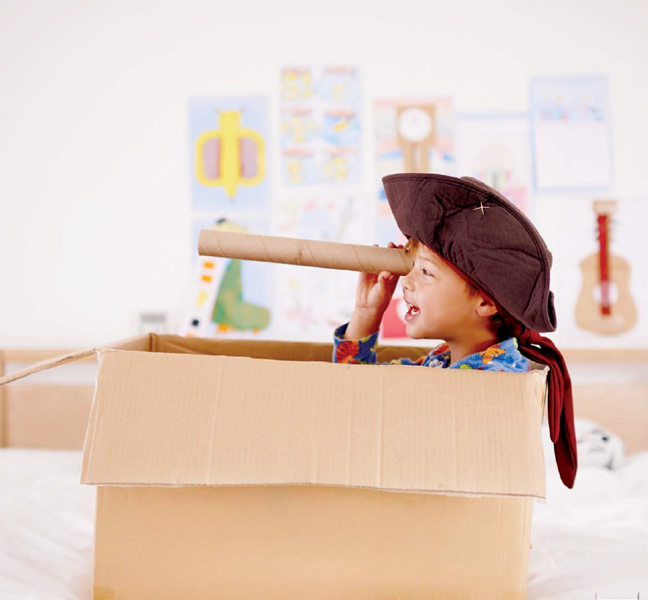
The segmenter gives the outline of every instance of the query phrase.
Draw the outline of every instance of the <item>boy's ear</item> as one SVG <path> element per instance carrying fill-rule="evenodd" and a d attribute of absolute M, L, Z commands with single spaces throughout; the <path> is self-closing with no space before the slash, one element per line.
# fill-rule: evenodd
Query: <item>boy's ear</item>
<path fill-rule="evenodd" d="M 496 314 L 498 310 L 495 304 L 491 301 L 483 296 L 479 295 L 477 298 L 477 303 L 475 309 L 478 316 L 487 318 L 492 316 Z"/>

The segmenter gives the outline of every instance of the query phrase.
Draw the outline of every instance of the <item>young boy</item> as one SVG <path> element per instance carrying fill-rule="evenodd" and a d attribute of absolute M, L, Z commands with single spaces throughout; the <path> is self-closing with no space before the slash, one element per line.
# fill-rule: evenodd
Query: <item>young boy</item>
<path fill-rule="evenodd" d="M 409 309 L 405 316 L 407 336 L 414 339 L 442 339 L 446 342 L 437 346 L 428 354 L 414 361 L 408 358 L 397 359 L 384 364 L 393 364 L 515 372 L 528 371 L 530 362 L 519 352 L 516 339 L 512 337 L 495 304 L 476 287 L 466 282 L 440 256 L 411 237 L 405 249 L 415 257 L 415 265 L 402 281 L 405 301 Z M 383 272 L 379 275 L 360 273 L 356 298 L 356 304 L 350 323 L 339 326 L 334 333 L 334 362 L 372 364 L 376 362 L 376 348 L 381 320 L 394 292 L 398 279 L 389 272 Z M 388 247 L 396 247 L 391 242 Z"/>
<path fill-rule="evenodd" d="M 407 336 L 414 338 L 444 339 L 443 343 L 415 362 L 405 357 L 385 364 L 516 372 L 528 371 L 530 359 L 550 366 L 548 416 L 551 437 L 561 477 L 567 487 L 573 487 L 577 466 L 577 460 L 570 378 L 562 355 L 549 339 L 540 336 L 538 332 L 556 330 L 556 318 L 549 278 L 552 256 L 539 233 L 525 215 L 496 190 L 475 179 L 431 174 L 408 173 L 385 176 L 383 182 L 388 201 L 399 228 L 408 239 L 406 247 L 415 257 L 414 266 L 401 282 L 408 311 L 405 317 Z M 377 275 L 361 273 L 356 294 L 356 305 L 350 322 L 337 328 L 334 333 L 333 362 L 372 364 L 376 362 L 376 348 L 380 323 L 394 292 L 398 278 L 385 271 Z"/>

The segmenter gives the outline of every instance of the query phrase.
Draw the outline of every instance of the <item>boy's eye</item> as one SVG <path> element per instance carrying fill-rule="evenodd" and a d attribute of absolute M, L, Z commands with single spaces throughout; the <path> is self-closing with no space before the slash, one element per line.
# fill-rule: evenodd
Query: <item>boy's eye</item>
<path fill-rule="evenodd" d="M 422 271 L 424 275 L 429 276 L 433 276 L 431 272 L 430 272 L 426 269 L 425 268 L 421 268 L 421 272 Z"/>

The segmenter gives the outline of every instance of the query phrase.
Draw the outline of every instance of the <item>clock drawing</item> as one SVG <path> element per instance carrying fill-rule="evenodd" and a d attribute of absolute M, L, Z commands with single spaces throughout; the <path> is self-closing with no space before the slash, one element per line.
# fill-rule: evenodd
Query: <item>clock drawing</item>
<path fill-rule="evenodd" d="M 436 145 L 436 114 L 434 105 L 422 105 L 418 106 L 397 106 L 397 142 L 404 154 L 404 172 L 429 172 L 429 158 L 430 150 Z"/>

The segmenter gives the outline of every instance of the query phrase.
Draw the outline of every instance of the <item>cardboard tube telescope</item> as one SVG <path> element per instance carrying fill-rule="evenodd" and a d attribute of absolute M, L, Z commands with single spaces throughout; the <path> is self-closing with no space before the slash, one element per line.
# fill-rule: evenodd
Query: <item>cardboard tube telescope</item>
<path fill-rule="evenodd" d="M 371 246 L 283 237 L 219 231 L 207 229 L 200 231 L 198 249 L 200 256 L 211 256 L 325 268 L 355 271 L 378 274 L 382 271 L 389 271 L 396 275 L 406 275 L 413 267 L 413 257 L 402 249 L 394 248 L 384 248 Z"/>

